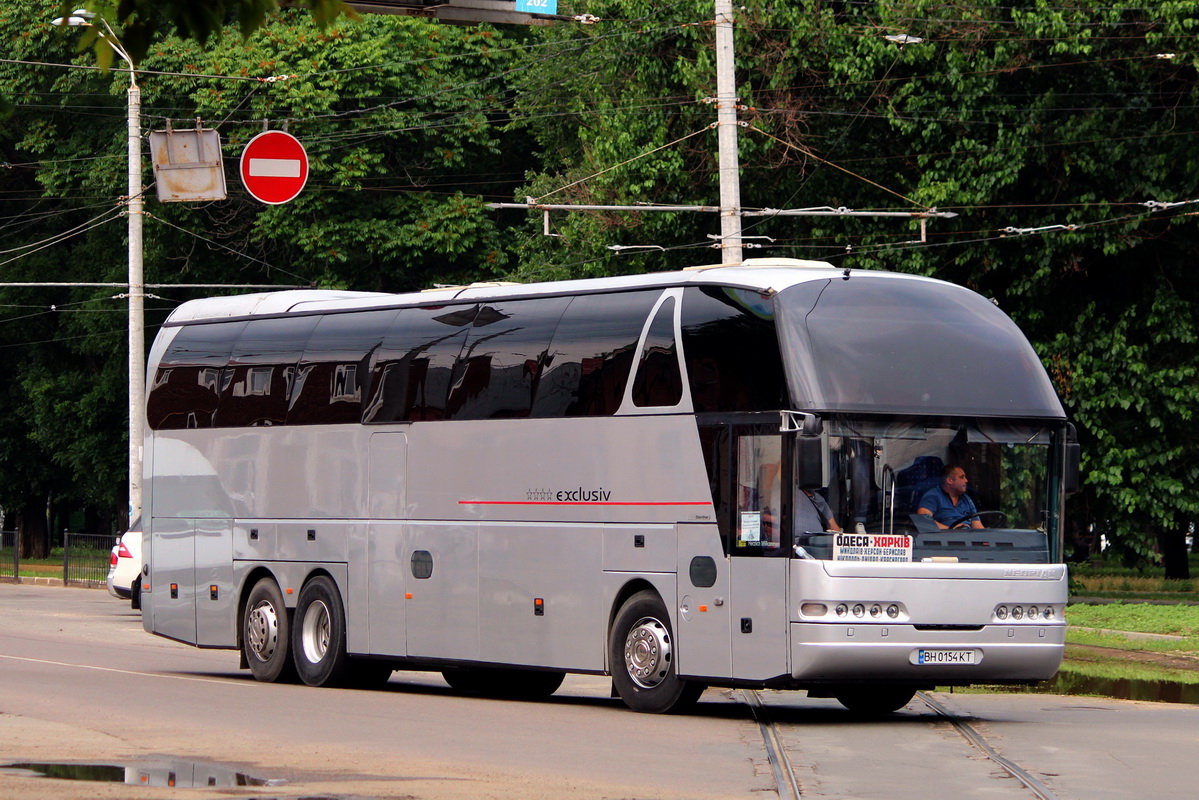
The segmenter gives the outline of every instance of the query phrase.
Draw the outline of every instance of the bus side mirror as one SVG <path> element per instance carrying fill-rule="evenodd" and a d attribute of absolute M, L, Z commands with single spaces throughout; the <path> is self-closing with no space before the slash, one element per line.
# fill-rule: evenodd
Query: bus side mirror
<path fill-rule="evenodd" d="M 800 437 L 795 440 L 795 457 L 794 470 L 797 477 L 796 483 L 798 488 L 804 490 L 817 490 L 822 488 L 826 485 L 825 476 L 824 438 L 818 437 L 808 438 Z"/>
<path fill-rule="evenodd" d="M 820 436 L 823 432 L 823 423 L 821 418 L 817 415 L 805 412 L 785 410 L 781 412 L 780 431 L 784 433 L 798 433 L 804 437 L 811 437 Z"/>
<path fill-rule="evenodd" d="M 1065 494 L 1076 494 L 1080 489 L 1080 467 L 1081 445 L 1076 442 L 1066 442 L 1065 447 L 1065 459 L 1063 473 L 1063 483 Z"/>

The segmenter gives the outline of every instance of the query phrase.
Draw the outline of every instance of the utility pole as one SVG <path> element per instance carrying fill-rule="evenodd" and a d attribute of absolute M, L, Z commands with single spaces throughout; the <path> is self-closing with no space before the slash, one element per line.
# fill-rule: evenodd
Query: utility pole
<path fill-rule="evenodd" d="M 722 251 L 721 263 L 726 265 L 743 263 L 742 217 L 834 216 L 845 217 L 902 218 L 920 221 L 920 242 L 926 241 L 927 219 L 956 218 L 956 213 L 938 211 L 934 208 L 911 212 L 858 211 L 845 207 L 814 207 L 791 209 L 766 208 L 746 210 L 741 207 L 739 171 L 738 129 L 746 124 L 737 120 L 737 112 L 744 107 L 736 95 L 733 0 L 714 0 L 717 97 L 704 99 L 707 104 L 715 103 L 717 109 L 719 205 L 638 204 L 634 205 L 554 204 L 540 202 L 537 198 L 527 197 L 525 203 L 485 203 L 486 208 L 538 210 L 542 212 L 545 235 L 550 235 L 549 212 L 599 210 L 640 212 L 659 211 L 671 212 L 688 211 L 719 214 L 721 231 L 718 245 Z M 923 40 L 905 35 L 885 37 L 900 44 L 918 43 Z M 609 249 L 618 250 L 653 246 L 627 246 L 612 245 Z M 1009 232 L 1028 232 L 1039 229 L 1020 230 L 1009 228 Z"/>
<path fill-rule="evenodd" d="M 143 238 L 142 149 L 140 125 L 140 89 L 136 82 L 136 73 L 131 59 L 125 58 L 130 67 L 130 85 L 128 89 L 128 362 L 129 397 L 128 414 L 129 430 L 128 483 L 130 524 L 142 513 L 142 466 L 145 396 L 145 364 Z"/>
<path fill-rule="evenodd" d="M 128 174 L 127 218 L 128 222 L 128 376 L 129 385 L 128 424 L 128 483 L 130 524 L 140 515 L 142 510 L 142 467 L 145 379 L 143 243 L 142 152 L 140 122 L 140 89 L 136 80 L 136 65 L 105 18 L 85 9 L 76 9 L 70 16 L 55 18 L 52 25 L 73 27 L 95 27 L 93 21 L 98 19 L 102 27 L 96 32 L 130 68 L 130 83 L 127 94 Z"/>
<path fill-rule="evenodd" d="M 743 260 L 739 172 L 738 131 L 733 20 L 733 0 L 715 0 L 715 32 L 716 40 L 718 163 L 720 194 L 721 264 L 737 264 Z"/>

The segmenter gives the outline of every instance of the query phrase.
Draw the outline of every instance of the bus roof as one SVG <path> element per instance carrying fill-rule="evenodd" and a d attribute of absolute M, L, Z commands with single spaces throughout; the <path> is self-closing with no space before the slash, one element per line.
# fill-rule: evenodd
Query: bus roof
<path fill-rule="evenodd" d="M 686 285 L 723 285 L 774 293 L 794 285 L 848 271 L 825 262 L 782 258 L 745 259 L 741 264 L 699 266 L 680 271 L 524 284 L 487 282 L 401 294 L 321 290 L 294 290 L 201 299 L 186 302 L 172 312 L 164 324 L 177 325 L 192 322 L 253 316 L 344 311 L 405 306 L 423 306 L 507 298 L 584 294 L 597 292 Z M 933 280 L 916 276 L 869 270 L 871 276 L 924 281 Z"/>

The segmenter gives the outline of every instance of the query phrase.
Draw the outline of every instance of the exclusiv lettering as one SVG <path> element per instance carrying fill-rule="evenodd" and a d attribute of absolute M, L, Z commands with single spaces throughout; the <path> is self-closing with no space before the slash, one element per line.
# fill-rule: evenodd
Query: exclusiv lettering
<path fill-rule="evenodd" d="M 586 489 L 581 488 L 570 490 L 559 490 L 556 494 L 555 501 L 562 502 L 604 502 L 609 500 L 611 496 L 611 491 L 605 490 L 601 487 L 594 489 Z"/>

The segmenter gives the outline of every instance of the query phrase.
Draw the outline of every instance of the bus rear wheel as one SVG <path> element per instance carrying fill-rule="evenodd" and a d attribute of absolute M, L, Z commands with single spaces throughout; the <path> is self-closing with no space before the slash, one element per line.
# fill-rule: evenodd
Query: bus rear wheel
<path fill-rule="evenodd" d="M 264 682 L 292 682 L 296 676 L 289 649 L 290 632 L 289 619 L 282 594 L 274 580 L 268 577 L 260 579 L 253 587 L 247 599 L 242 618 L 241 642 L 244 657 L 255 679 Z"/>
<path fill-rule="evenodd" d="M 834 696 L 844 707 L 856 713 L 866 715 L 881 715 L 891 713 L 904 707 L 913 699 L 916 690 L 910 687 L 881 685 L 883 686 L 862 686 L 844 687 L 837 690 Z"/>
<path fill-rule="evenodd" d="M 616 692 L 628 707 L 638 712 L 653 713 L 680 712 L 692 706 L 706 688 L 701 684 L 682 680 L 677 675 L 674 640 L 666 607 L 656 593 L 646 590 L 633 595 L 620 608 L 609 635 L 609 664 Z"/>
<path fill-rule="evenodd" d="M 346 653 L 345 616 L 340 594 L 333 580 L 327 576 L 321 575 L 310 579 L 301 589 L 297 602 L 294 619 L 292 649 L 296 670 L 303 683 L 312 686 L 341 685 L 348 676 L 350 669 L 350 661 Z"/>

